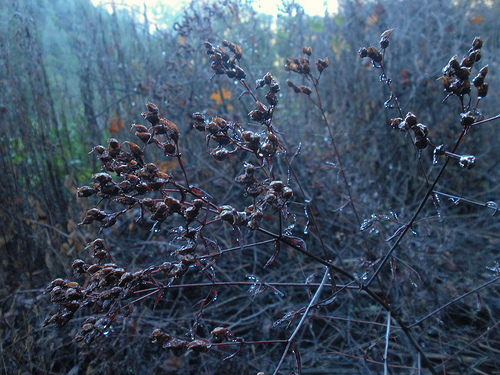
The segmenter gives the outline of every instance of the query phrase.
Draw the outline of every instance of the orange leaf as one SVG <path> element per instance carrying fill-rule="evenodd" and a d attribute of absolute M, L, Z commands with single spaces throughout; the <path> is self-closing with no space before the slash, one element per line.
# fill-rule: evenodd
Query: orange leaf
<path fill-rule="evenodd" d="M 230 99 L 231 97 L 231 92 L 227 90 L 224 88 L 221 89 L 221 90 L 213 92 L 210 96 L 211 99 L 215 100 L 217 105 L 222 105 L 223 101 L 223 99 Z M 222 93 L 222 98 L 221 95 L 221 91 Z"/>
<path fill-rule="evenodd" d="M 114 135 L 118 133 L 124 128 L 124 124 L 119 117 L 114 117 L 116 118 L 109 118 L 110 126 L 109 124 L 108 129 L 112 135 Z"/>

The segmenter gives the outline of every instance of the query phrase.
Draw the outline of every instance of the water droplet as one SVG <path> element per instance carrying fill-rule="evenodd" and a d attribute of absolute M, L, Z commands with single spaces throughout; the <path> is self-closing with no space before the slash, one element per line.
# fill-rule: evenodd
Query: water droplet
<path fill-rule="evenodd" d="M 292 235 L 292 230 L 294 229 L 295 225 L 295 223 L 294 223 L 290 225 L 286 228 L 285 227 L 284 233 L 285 235 L 290 236 Z"/>
<path fill-rule="evenodd" d="M 308 230 L 309 222 L 308 220 L 304 228 L 303 233 L 304 235 L 308 235 Z"/>
<path fill-rule="evenodd" d="M 304 206 L 304 213 L 307 219 L 307 221 L 303 230 L 303 234 L 306 235 L 308 234 L 308 229 L 310 222 L 310 220 L 307 209 L 307 206 Z M 306 204 L 308 204 L 312 201 L 310 200 L 305 200 Z"/>
<path fill-rule="evenodd" d="M 275 289 L 274 288 L 273 293 L 276 295 L 280 297 L 284 297 L 285 295 L 285 294 L 277 289 Z"/>
<path fill-rule="evenodd" d="M 135 104 L 137 103 L 133 102 L 130 104 L 134 107 L 137 105 Z"/>
<path fill-rule="evenodd" d="M 373 221 L 368 219 L 364 219 L 360 227 L 360 230 L 363 231 L 369 228 L 373 225 Z"/>
<path fill-rule="evenodd" d="M 155 233 L 155 234 L 160 232 L 161 223 L 160 221 L 156 221 L 152 228 L 151 227 L 151 232 Z"/>
<path fill-rule="evenodd" d="M 161 55 L 162 53 L 162 56 L 166 56 L 166 51 L 162 51 Z"/>

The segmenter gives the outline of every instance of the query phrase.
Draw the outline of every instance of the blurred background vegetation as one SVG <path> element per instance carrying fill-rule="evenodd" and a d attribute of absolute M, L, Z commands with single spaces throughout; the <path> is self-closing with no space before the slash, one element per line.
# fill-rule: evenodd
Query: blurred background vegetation
<path fill-rule="evenodd" d="M 404 111 L 412 111 L 428 126 L 435 144 L 450 144 L 460 131 L 458 102 L 452 98 L 444 102 L 440 71 L 454 54 L 465 55 L 475 35 L 484 38 L 482 66 L 489 63 L 490 92 L 478 109 L 486 116 L 498 114 L 500 99 L 500 3 L 495 1 L 445 0 L 340 0 L 337 13 L 309 17 L 294 1 L 286 1 L 278 18 L 256 12 L 245 0 L 194 1 L 172 20 L 173 28 L 155 28 L 142 10 L 119 8 L 110 13 L 84 0 L 5 0 L 0 7 L 0 346 L 1 355 L 0 372 L 25 374 L 158 373 L 254 373 L 271 368 L 279 354 L 266 356 L 267 349 L 239 356 L 221 365 L 204 355 L 201 360 L 161 353 L 147 344 L 148 329 L 170 319 L 167 306 L 154 313 L 149 306 L 128 320 L 108 345 L 86 349 L 72 342 L 75 325 L 58 331 L 40 327 L 52 307 L 41 292 L 54 277 L 71 278 L 70 261 L 83 255 L 85 245 L 97 235 L 96 229 L 77 225 L 90 202 L 75 199 L 76 188 L 87 183 L 100 166 L 90 149 L 112 137 L 124 141 L 131 138 L 130 125 L 143 122 L 140 114 L 148 100 L 158 105 L 164 116 L 178 125 L 181 133 L 181 147 L 187 169 L 197 185 L 212 193 L 219 204 L 241 200 L 241 189 L 232 179 L 241 169 L 241 164 L 218 164 L 208 159 L 203 140 L 191 127 L 193 111 L 246 123 L 251 107 L 237 97 L 242 92 L 228 80 L 213 78 L 202 41 L 218 44 L 224 39 L 240 44 L 243 50 L 242 65 L 252 83 L 269 71 L 282 83 L 281 97 L 275 119 L 291 156 L 301 146 L 297 171 L 299 180 L 307 182 L 305 195 L 297 197 L 298 230 L 313 250 L 318 239 L 311 227 L 307 236 L 301 232 L 308 223 L 299 200 L 314 199 L 321 232 L 328 234 L 329 245 L 346 264 L 365 257 L 359 227 L 350 210 L 335 212 L 346 200 L 324 123 L 309 101 L 285 87 L 286 78 L 298 80 L 283 69 L 285 59 L 299 55 L 302 46 L 312 46 L 314 58 L 329 57 L 330 65 L 321 80 L 320 91 L 327 116 L 331 120 L 361 218 L 393 211 L 406 220 L 420 203 L 425 185 L 409 140 L 389 128 L 389 117 L 397 115 L 383 107 L 388 94 L 370 63 L 358 58 L 358 48 L 376 43 L 383 30 L 394 28 L 387 58 L 389 73 Z M 426 277 L 405 276 L 419 287 L 401 286 L 402 300 L 421 315 L 489 279 L 487 267 L 498 261 L 499 237 L 498 216 L 491 218 L 491 210 L 465 204 L 455 205 L 443 198 L 439 215 L 431 204 L 419 225 L 420 236 L 407 239 L 403 259 Z M 453 166 L 438 189 L 449 194 L 482 202 L 499 200 L 499 123 L 489 123 L 471 133 L 462 147 L 478 158 L 478 165 L 470 172 Z M 161 260 L 167 246 L 147 245 L 152 239 L 150 228 L 131 219 L 119 228 L 99 234 L 114 246 L 116 259 L 133 266 Z M 376 370 L 363 363 L 364 348 L 354 339 L 338 344 L 333 340 L 303 360 L 318 373 L 363 373 Z M 486 357 L 482 373 L 500 373 L 499 339 L 494 344 L 474 345 L 476 352 L 466 354 L 456 368 L 464 370 Z M 268 276 L 273 281 L 302 281 L 313 269 L 296 268 L 297 258 L 285 254 Z M 251 307 L 257 311 L 273 306 L 257 323 L 264 333 L 282 310 L 294 306 L 289 296 L 284 302 L 263 299 Z M 378 232 L 388 237 L 397 227 L 381 226 L 367 237 L 379 256 L 385 245 Z M 480 296 L 497 320 L 500 309 L 498 285 Z M 447 318 L 464 344 L 470 341 L 460 313 Z M 463 316 L 473 316 L 477 299 L 463 301 Z M 431 176 L 436 174 L 430 153 L 421 153 Z M 239 264 L 256 273 L 252 260 L 239 259 Z M 350 315 L 364 318 L 354 302 Z M 174 162 L 158 160 L 165 169 L 176 167 Z M 456 346 L 437 350 L 443 355 L 455 352 Z M 220 233 L 220 241 L 224 242 L 229 233 Z"/>

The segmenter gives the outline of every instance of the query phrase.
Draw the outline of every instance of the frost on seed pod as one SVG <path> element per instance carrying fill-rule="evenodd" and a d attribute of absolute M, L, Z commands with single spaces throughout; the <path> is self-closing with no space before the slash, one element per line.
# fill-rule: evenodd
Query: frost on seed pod
<path fill-rule="evenodd" d="M 459 164 L 462 168 L 471 169 L 475 166 L 476 160 L 476 158 L 472 155 L 464 155 L 466 156 L 461 156 L 459 160 Z"/>

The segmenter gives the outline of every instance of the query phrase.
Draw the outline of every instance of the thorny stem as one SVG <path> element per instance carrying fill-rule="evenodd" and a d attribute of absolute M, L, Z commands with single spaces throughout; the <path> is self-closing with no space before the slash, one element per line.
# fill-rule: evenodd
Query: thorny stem
<path fill-rule="evenodd" d="M 280 360 L 273 374 L 273 375 L 277 375 L 278 372 L 281 367 L 284 360 L 293 342 L 293 340 L 299 331 L 309 314 L 310 309 L 317 301 L 329 274 L 328 266 L 325 270 L 321 283 L 315 293 L 309 304 L 304 312 L 302 317 L 294 331 L 290 337 L 288 338 L 286 347 Z"/>
<path fill-rule="evenodd" d="M 441 169 L 431 185 L 428 189 L 425 195 L 410 221 L 406 225 L 394 244 L 391 247 L 387 253 L 379 264 L 376 270 L 369 280 L 366 285 L 369 286 L 374 279 L 381 271 L 381 270 L 391 255 L 397 247 L 406 234 L 412 227 L 426 203 L 429 198 L 434 192 L 435 187 L 439 181 L 445 170 L 451 158 L 447 157 Z M 453 147 L 451 152 L 455 153 L 461 142 L 467 133 L 466 129 L 463 129 L 460 134 Z"/>
<path fill-rule="evenodd" d="M 368 288 L 368 285 L 364 285 L 361 283 L 358 284 L 359 289 L 367 293 L 370 297 L 387 311 L 390 311 L 393 318 L 404 332 L 411 344 L 421 356 L 426 367 L 430 370 L 432 374 L 437 374 L 434 369 L 431 363 L 419 345 L 415 340 L 412 335 L 409 328 L 406 325 L 399 317 L 397 313 L 393 310 L 389 304 L 387 303 L 375 293 Z M 274 238 L 280 239 L 283 242 L 317 262 L 326 266 L 348 278 L 352 281 L 357 281 L 357 279 L 351 274 L 343 269 L 336 266 L 320 258 L 295 244 L 284 241 L 281 237 L 260 227 L 258 230 Z"/>
<path fill-rule="evenodd" d="M 469 204 L 491 209 L 495 211 L 494 212 L 492 216 L 494 216 L 498 210 L 498 206 L 494 205 L 495 202 L 485 202 L 487 203 L 477 201 L 472 199 L 459 197 L 453 195 L 438 191 L 435 190 L 434 193 L 448 198 L 455 204 L 459 204 L 461 202 L 469 203 Z"/>
<path fill-rule="evenodd" d="M 397 97 L 394 93 L 392 87 L 392 80 L 388 78 L 385 69 L 385 57 L 386 49 L 383 49 L 382 56 L 382 60 L 380 64 L 380 67 L 382 71 L 381 77 L 381 81 L 385 83 L 388 87 L 390 95 L 390 99 L 388 100 L 392 100 L 396 103 L 396 107 L 401 117 L 404 117 L 401 106 Z"/>
<path fill-rule="evenodd" d="M 347 277 L 351 280 L 355 280 L 355 278 L 348 272 L 343 269 L 336 266 L 327 261 L 300 247 L 286 241 L 280 236 L 273 233 L 262 228 L 258 228 L 258 232 L 259 231 L 279 240 L 310 258 L 317 262 L 326 266 L 330 268 L 336 272 L 341 274 Z"/>
<path fill-rule="evenodd" d="M 338 149 L 335 140 L 332 127 L 326 116 L 326 114 L 322 105 L 321 97 L 318 89 L 317 80 L 313 80 L 313 86 L 315 89 L 318 100 L 318 105 L 313 101 L 316 105 L 320 111 L 324 121 L 327 127 L 334 151 L 335 155 L 339 164 L 340 173 L 344 182 L 345 186 L 353 212 L 355 216 L 358 223 L 358 228 L 362 226 L 361 220 L 354 203 L 353 196 L 346 177 L 339 150 Z M 367 252 L 370 252 L 368 242 L 364 233 L 362 233 L 363 240 L 364 240 Z"/>
<path fill-rule="evenodd" d="M 500 324 L 500 320 L 499 320 L 480 335 L 475 339 L 470 342 L 462 348 L 453 354 L 448 358 L 437 366 L 440 367 L 444 366 L 444 364 L 448 362 L 469 347 L 474 344 L 488 333 L 489 333 L 494 329 Z"/>
<path fill-rule="evenodd" d="M 386 332 L 385 341 L 384 358 L 383 356 L 384 362 L 384 375 L 388 375 L 389 368 L 388 363 L 388 354 L 390 335 L 390 330 L 391 326 L 390 325 L 391 317 L 391 313 L 389 310 L 387 313 L 387 325 Z"/>
<path fill-rule="evenodd" d="M 326 245 L 325 245 L 322 233 L 319 229 L 315 214 L 310 208 L 308 202 L 305 202 L 306 206 L 306 211 L 307 209 L 310 215 L 315 229 L 322 247 L 324 253 L 325 259 L 329 259 L 326 249 Z M 289 161 L 287 159 L 288 166 L 295 179 L 295 180 L 299 187 L 303 196 L 306 197 L 306 195 L 299 178 L 298 179 L 294 169 Z M 330 275 L 330 280 L 332 284 L 332 288 L 334 288 L 334 281 L 333 272 Z M 330 272 L 332 271 L 330 268 Z"/>
<path fill-rule="evenodd" d="M 410 221 L 405 226 L 403 230 L 389 250 L 382 260 L 368 282 L 367 281 L 366 286 L 369 286 L 372 282 L 379 274 L 389 258 L 398 246 L 399 244 L 406 234 L 412 227 L 418 216 L 425 205 L 428 199 L 432 194 L 437 183 L 444 172 L 448 163 L 450 159 L 448 157 L 444 163 L 442 167 L 434 181 L 428 189 L 426 194 Z"/>
<path fill-rule="evenodd" d="M 226 286 L 251 286 L 257 283 L 250 281 L 229 281 L 227 282 L 213 282 L 207 283 L 185 284 L 173 284 L 167 287 L 169 289 L 192 288 L 203 287 Z M 308 284 L 296 282 L 292 282 L 288 283 L 284 282 L 283 283 L 277 282 L 263 282 L 262 285 L 266 286 L 266 285 L 274 287 L 316 287 L 320 285 L 320 283 L 310 283 Z M 359 289 L 358 285 L 347 284 L 349 285 L 343 285 L 337 284 L 337 289 L 342 290 L 347 288 L 352 289 Z M 158 287 L 153 290 L 157 291 Z"/>
<path fill-rule="evenodd" d="M 500 114 L 497 115 L 489 118 L 479 121 L 472 124 L 471 127 L 478 126 L 476 125 L 481 125 L 485 123 L 499 119 L 500 119 Z"/>
<path fill-rule="evenodd" d="M 430 317 L 441 311 L 449 306 L 470 295 L 489 285 L 494 283 L 500 280 L 500 276 L 497 277 L 466 293 L 454 299 L 442 306 L 428 314 L 414 323 L 408 326 L 408 328 L 412 328 L 418 325 L 429 318 Z"/>
<path fill-rule="evenodd" d="M 190 186 L 189 183 L 188 177 L 185 169 L 181 158 L 181 154 L 178 152 L 176 156 L 178 160 L 179 165 L 182 171 L 186 182 L 186 186 L 188 187 Z"/>

